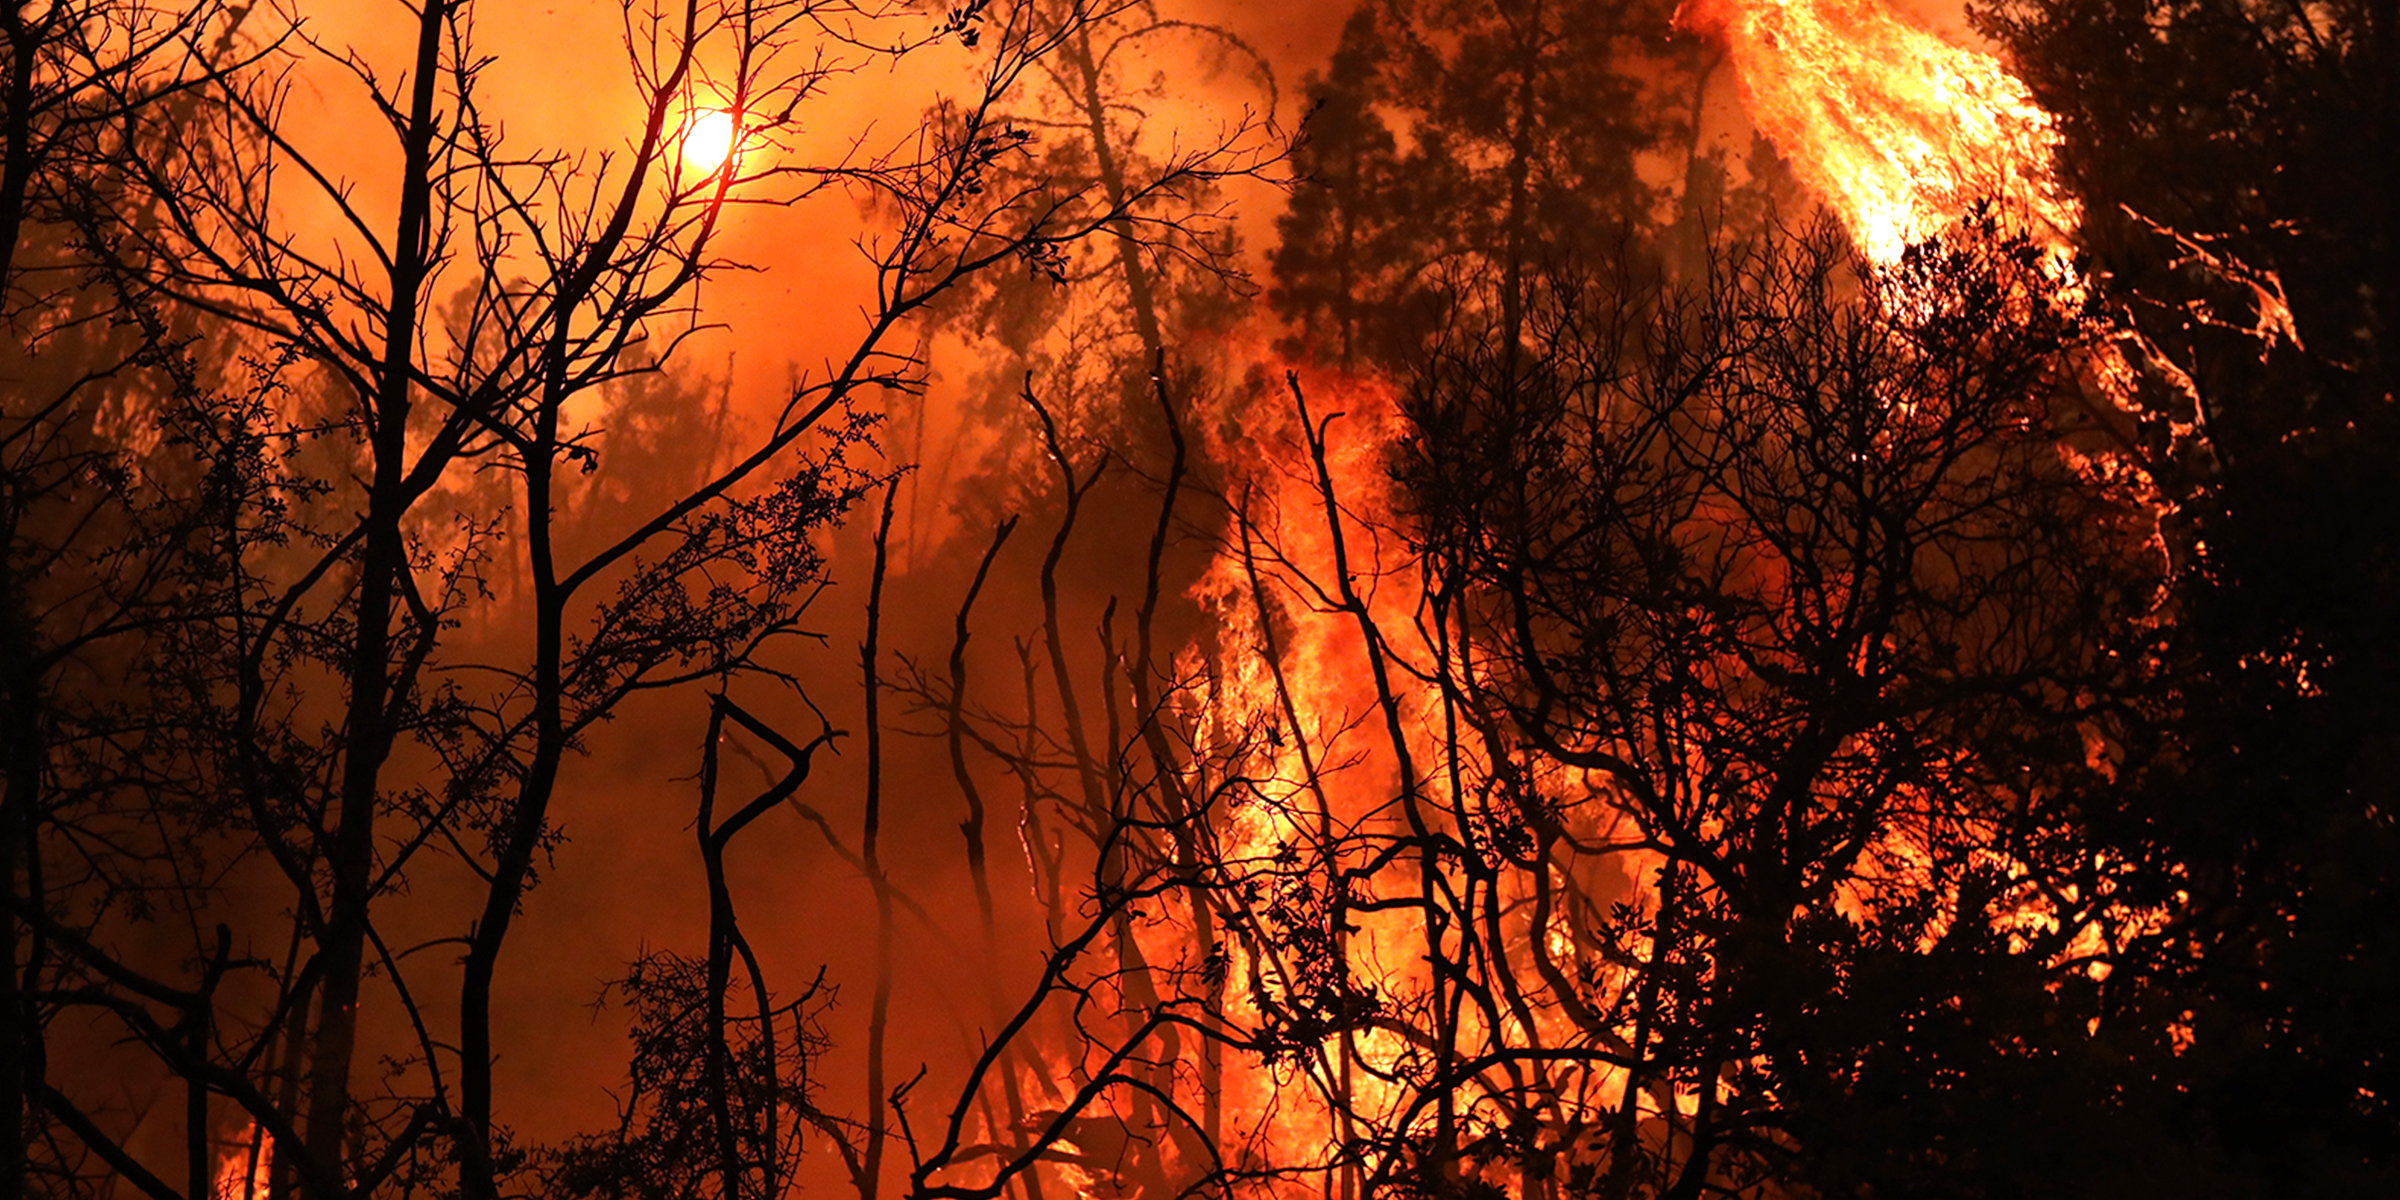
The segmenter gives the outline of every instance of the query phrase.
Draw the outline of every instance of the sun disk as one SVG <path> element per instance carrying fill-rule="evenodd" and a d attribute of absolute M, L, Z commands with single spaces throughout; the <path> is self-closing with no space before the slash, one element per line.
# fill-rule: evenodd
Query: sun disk
<path fill-rule="evenodd" d="M 722 110 L 708 110 L 696 114 L 687 125 L 683 138 L 683 162 L 686 168 L 696 173 L 705 174 L 713 173 L 725 165 L 733 155 L 735 139 L 735 122 L 732 114 Z"/>

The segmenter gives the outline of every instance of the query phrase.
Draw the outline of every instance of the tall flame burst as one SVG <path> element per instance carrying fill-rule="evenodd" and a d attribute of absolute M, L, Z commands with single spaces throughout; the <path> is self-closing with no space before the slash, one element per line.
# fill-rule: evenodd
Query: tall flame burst
<path fill-rule="evenodd" d="M 2061 191 L 2053 173 L 2056 121 L 1997 57 L 1947 42 L 1890 11 L 1881 0 L 1689 0 L 1677 20 L 1684 28 L 1721 36 L 1741 79 L 1748 113 L 1819 197 L 1841 216 L 1862 252 L 1877 262 L 1892 263 L 1909 244 L 1938 233 L 1978 200 L 1995 199 L 2007 209 L 2005 218 L 2061 251 L 2080 223 L 2080 206 Z"/>

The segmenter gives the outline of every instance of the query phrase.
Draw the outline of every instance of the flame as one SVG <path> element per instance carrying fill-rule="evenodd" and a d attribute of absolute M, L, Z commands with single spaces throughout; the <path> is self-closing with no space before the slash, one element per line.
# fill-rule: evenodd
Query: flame
<path fill-rule="evenodd" d="M 1346 876 L 1353 906 L 1328 917 L 1324 943 L 1297 954 L 1270 937 L 1245 938 L 1233 949 L 1223 1009 L 1236 1025 L 1267 1028 L 1274 1007 L 1307 1002 L 1309 989 L 1350 988 L 1361 1005 L 1410 1005 L 1438 986 L 1429 967 L 1443 938 L 1409 902 L 1416 868 L 1371 864 L 1379 848 L 1408 837 L 1413 818 L 1471 842 L 1470 825 L 1509 821 L 1484 794 L 1454 794 L 1451 779 L 1488 776 L 1483 747 L 1444 728 L 1441 677 L 1462 668 L 1420 637 L 1427 582 L 1394 515 L 1401 501 L 1387 455 L 1407 430 L 1396 389 L 1381 380 L 1308 369 L 1293 393 L 1253 395 L 1235 419 L 1211 423 L 1213 459 L 1234 466 L 1235 528 L 1192 594 L 1214 617 L 1208 647 L 1186 647 L 1177 674 L 1206 681 L 1190 711 L 1199 741 L 1243 748 L 1252 797 L 1229 813 L 1226 854 L 1293 889 Z M 1222 1091 L 1232 1141 L 1267 1147 L 1277 1163 L 1338 1163 L 1367 1128 L 1394 1137 L 1411 1120 L 1430 1136 L 1432 1117 L 1404 1081 L 1423 1066 L 1397 1015 L 1322 1032 L 1278 1064 L 1228 1061 Z M 1602 957 L 1560 912 L 1537 928 L 1529 873 L 1494 881 L 1507 955 L 1543 954 L 1621 986 L 1631 973 Z M 1553 1007 L 1532 1014 L 1540 1029 L 1521 1028 L 1512 1012 L 1491 1023 L 1469 1005 L 1449 1031 L 1459 1046 L 1569 1045 L 1593 1036 Z M 1543 868 L 1572 875 L 1589 894 L 1654 900 L 1655 853 L 1629 851 Z M 1612 1111 L 1624 1100 L 1627 1074 L 1613 1065 L 1559 1066 L 1563 1090 Z M 1596 843 L 1613 839 L 1620 808 L 1596 802 L 1579 808 L 1577 833 Z M 1606 785 L 1556 764 L 1535 764 L 1556 793 L 1597 797 Z M 1264 905 L 1233 896 L 1220 928 L 1259 929 Z M 1480 1076 L 1455 1082 L 1462 1111 L 1502 1099 Z M 1459 1167 L 1514 1195 L 1522 1184 L 1497 1164 Z M 1300 1188 L 1282 1195 L 1354 1194 L 1355 1179 L 1337 1187 L 1329 1166 L 1323 1191 Z M 1320 464 L 1296 405 L 1301 394 L 1322 437 Z"/>
<path fill-rule="evenodd" d="M 1844 221 L 1861 252 L 1880 264 L 1894 262 L 1905 248 L 1955 223 L 1971 204 L 1988 199 L 2001 203 L 2007 220 L 2062 253 L 2080 223 L 2080 207 L 2055 180 L 2056 122 L 2003 63 L 1992 55 L 1952 44 L 1892 13 L 1881 0 L 1690 0 L 1677 18 L 1680 26 L 1721 34 L 1742 81 L 1747 110 L 1800 176 Z"/>
<path fill-rule="evenodd" d="M 1330 513 L 1287 397 L 1265 397 L 1235 426 L 1240 444 L 1213 446 L 1218 461 L 1250 464 L 1236 530 L 1193 593 L 1217 618 L 1218 669 L 1197 713 L 1207 737 L 1252 748 L 1261 785 L 1255 799 L 1234 812 L 1227 841 L 1236 861 L 1293 864 L 1276 872 L 1294 884 L 1356 865 L 1362 833 L 1396 820 L 1388 802 L 1396 782 L 1390 747 L 1377 744 L 1379 693 L 1368 665 L 1369 649 L 1355 616 L 1326 603 L 1320 589 L 1345 558 L 1372 618 L 1383 623 L 1417 590 L 1409 567 L 1363 515 L 1387 511 L 1393 498 L 1378 457 L 1401 431 L 1395 396 L 1382 384 L 1353 376 L 1312 379 L 1311 403 L 1344 414 L 1329 439 L 1325 463 L 1344 504 Z M 1388 1030 L 1355 1029 L 1329 1033 L 1297 1060 L 1302 1086 L 1290 1075 L 1249 1063 L 1228 1072 L 1226 1105 L 1235 1125 L 1288 1159 L 1329 1158 L 1345 1137 L 1344 1122 L 1362 1113 L 1381 1116 L 1404 1099 L 1390 1069 L 1406 1049 Z M 1330 936 L 1342 969 L 1376 997 L 1413 985 L 1423 963 L 1407 948 L 1424 933 L 1398 913 L 1354 914 Z M 1230 973 L 1228 1015 L 1254 1026 L 1267 1019 L 1261 1006 L 1286 1002 L 1309 986 L 1307 965 L 1260 938 L 1241 945 Z"/>
<path fill-rule="evenodd" d="M 261 1200 L 270 1194 L 272 1174 L 272 1147 L 254 1123 L 247 1127 L 241 1136 L 227 1144 L 227 1149 L 220 1157 L 212 1191 L 214 1200 Z"/>

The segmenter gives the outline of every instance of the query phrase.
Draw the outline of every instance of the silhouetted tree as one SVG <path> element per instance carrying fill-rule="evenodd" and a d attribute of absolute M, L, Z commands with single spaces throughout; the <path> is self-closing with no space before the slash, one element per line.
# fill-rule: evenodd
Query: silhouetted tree
<path fill-rule="evenodd" d="M 2400 152 L 2400 19 L 2372 2 L 2293 6 L 2230 1 L 2080 5 L 2012 0 L 1983 7 L 1982 18 L 2063 130 L 2062 169 L 2089 212 L 2087 236 L 2110 301 L 2123 307 L 2159 484 L 2173 506 L 2173 688 L 2159 719 L 2172 756 L 2124 793 L 2117 837 L 2130 855 L 2156 857 L 2180 917 L 2152 941 L 2161 1004 L 2188 1011 L 2190 1049 L 2160 1072 L 2173 1094 L 2167 1124 L 2189 1160 L 2213 1164 L 2206 1192 L 2390 1190 L 2400 1064 L 2388 1014 L 2400 1007 L 2399 791 L 2400 681 L 2400 478 L 2390 469 L 2400 446 L 2392 336 L 2400 308 L 2400 203 L 2378 167 Z"/>
<path fill-rule="evenodd" d="M 273 367 L 235 375 L 226 394 L 210 390 L 189 353 L 192 327 L 92 278 L 89 247 L 142 213 L 122 192 L 109 164 L 141 143 L 122 129 L 172 109 L 257 53 L 230 44 L 242 12 L 213 2 L 161 7 L 127 0 L 89 2 L 10 6 L 0 17 L 0 353 L 8 383 L 0 394 L 0 780 L 0 1122 L 0 1195 L 84 1195 L 124 1167 L 83 1140 L 92 1116 L 56 1086 L 82 1046 L 54 1054 L 53 1029 L 73 1029 L 82 988 L 110 989 L 109 960 L 89 957 L 79 932 L 101 906 L 177 910 L 190 882 L 161 874 L 180 848 L 144 828 L 107 781 L 115 746 L 143 741 L 144 719 L 124 712 L 133 646 L 178 636 L 220 599 L 208 586 L 218 531 L 272 537 L 271 454 L 243 433 L 244 411 L 273 392 Z M 221 951 L 200 972 L 200 989 L 161 992 L 176 1038 L 205 1038 L 205 993 L 226 967 Z M 204 1128 L 182 1138 L 180 1168 L 194 1187 L 213 1171 Z M 196 1088 L 183 1097 L 185 1112 L 205 1111 L 205 1093 Z M 100 853 L 59 853 L 74 844 L 106 848 Z"/>
<path fill-rule="evenodd" d="M 1312 114 L 1293 160 L 1298 183 L 1275 257 L 1274 304 L 1295 327 L 1294 343 L 1323 362 L 1404 370 L 1430 339 L 1462 324 L 1491 328 L 1504 345 L 1523 337 L 1542 282 L 1595 264 L 1656 265 L 1656 239 L 1699 162 L 1695 103 L 1712 74 L 1696 40 L 1673 33 L 1666 4 L 1367 0 L 1350 17 L 1327 73 L 1307 85 Z"/>
<path fill-rule="evenodd" d="M 1029 0 L 1023 19 L 1060 31 L 1060 47 L 1008 116 L 1041 144 L 1039 156 L 1013 165 L 1007 179 L 1037 184 L 1058 201 L 1121 208 L 1102 236 L 1022 273 L 991 273 L 944 301 L 937 331 L 961 340 L 974 367 L 961 380 L 962 439 L 929 462 L 930 486 L 961 481 L 951 498 L 977 524 L 1020 502 L 1026 481 L 1047 479 L 1050 467 L 1035 420 L 1020 396 L 1031 374 L 1066 442 L 1105 447 L 1150 471 L 1168 454 L 1151 375 L 1164 368 L 1182 393 L 1199 384 L 1208 341 L 1239 322 L 1252 289 L 1241 264 L 1224 180 L 1190 176 L 1173 189 L 1136 195 L 1139 179 L 1195 136 L 1210 140 L 1253 182 L 1268 180 L 1284 153 L 1274 122 L 1275 84 L 1265 60 L 1232 31 L 1151 2 L 1088 6 Z M 1193 102 L 1214 83 L 1238 98 L 1225 106 Z M 972 445 L 969 433 L 995 444 Z"/>

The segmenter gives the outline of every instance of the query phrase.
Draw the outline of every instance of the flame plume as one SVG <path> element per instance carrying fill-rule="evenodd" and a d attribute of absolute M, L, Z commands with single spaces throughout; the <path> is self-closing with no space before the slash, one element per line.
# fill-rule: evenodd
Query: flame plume
<path fill-rule="evenodd" d="M 1743 84 L 1746 109 L 1807 185 L 1841 216 L 1862 253 L 1878 263 L 1891 263 L 1908 246 L 1954 224 L 1970 204 L 1989 198 L 2003 204 L 2005 219 L 2062 253 L 2080 222 L 2080 205 L 2062 191 L 2054 175 L 2055 121 L 1996 57 L 1952 44 L 1892 13 L 1881 0 L 1690 0 L 1677 19 L 1686 28 L 1722 35 Z"/>

